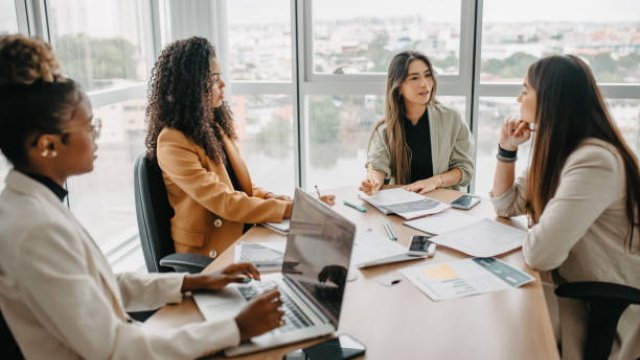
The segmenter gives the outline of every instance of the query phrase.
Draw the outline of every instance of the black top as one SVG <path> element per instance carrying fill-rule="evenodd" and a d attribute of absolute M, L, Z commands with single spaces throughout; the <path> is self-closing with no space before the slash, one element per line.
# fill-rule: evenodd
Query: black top
<path fill-rule="evenodd" d="M 404 130 L 405 140 L 410 150 L 410 183 L 420 180 L 428 178 L 433 176 L 432 152 L 431 145 L 428 111 L 427 109 L 414 127 L 411 121 L 404 115 Z"/>
<path fill-rule="evenodd" d="M 235 191 L 243 191 L 233 168 L 231 165 L 227 154 L 225 149 L 224 152 L 224 165 L 232 184 Z M 243 231 L 244 232 L 248 231 L 253 225 L 254 224 L 244 224 Z"/>
<path fill-rule="evenodd" d="M 64 201 L 64 198 L 68 195 L 68 191 L 59 185 L 54 181 L 48 177 L 37 174 L 32 173 L 23 171 L 20 172 L 38 182 L 45 186 L 55 194 L 60 200 L 60 201 Z"/>

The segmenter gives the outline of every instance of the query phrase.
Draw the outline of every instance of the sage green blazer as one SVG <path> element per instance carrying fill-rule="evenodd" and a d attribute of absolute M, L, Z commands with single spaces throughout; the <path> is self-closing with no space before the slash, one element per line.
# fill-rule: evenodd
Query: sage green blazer
<path fill-rule="evenodd" d="M 450 188 L 458 190 L 469 184 L 474 174 L 473 153 L 474 141 L 468 126 L 462 120 L 458 112 L 441 104 L 433 104 L 428 107 L 429 122 L 433 170 L 434 175 L 440 174 L 455 168 L 461 169 L 462 177 L 458 184 L 454 184 Z M 390 179 L 391 184 L 395 183 L 394 175 L 392 169 L 390 151 L 386 133 L 386 124 L 382 124 L 374 129 L 369 146 L 366 166 L 385 173 L 385 179 Z"/>

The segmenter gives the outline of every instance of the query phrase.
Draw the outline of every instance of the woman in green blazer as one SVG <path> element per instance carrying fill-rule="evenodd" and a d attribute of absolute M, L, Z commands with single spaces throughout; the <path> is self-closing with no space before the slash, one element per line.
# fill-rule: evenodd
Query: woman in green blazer
<path fill-rule="evenodd" d="M 394 56 L 389 66 L 387 81 L 384 116 L 375 126 L 368 146 L 367 172 L 366 179 L 360 184 L 360 190 L 368 194 L 376 192 L 385 183 L 405 185 L 405 189 L 423 194 L 438 188 L 451 188 L 458 189 L 469 184 L 474 172 L 472 157 L 474 143 L 470 131 L 456 111 L 439 103 L 435 98 L 437 83 L 430 60 L 423 54 L 415 51 L 404 51 Z"/>

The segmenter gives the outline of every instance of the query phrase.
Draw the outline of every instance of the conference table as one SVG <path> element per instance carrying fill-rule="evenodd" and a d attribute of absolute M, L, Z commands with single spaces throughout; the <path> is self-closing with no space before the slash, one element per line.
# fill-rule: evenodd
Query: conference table
<path fill-rule="evenodd" d="M 409 266 L 435 264 L 470 257 L 439 245 L 435 257 L 367 268 L 349 270 L 356 272 L 356 279 L 347 283 L 337 334 L 347 333 L 366 345 L 365 359 L 557 359 L 559 356 L 539 274 L 526 266 L 520 249 L 497 257 L 533 276 L 537 280 L 518 288 L 444 301 L 433 301 L 396 271 Z M 324 192 L 337 195 L 333 209 L 355 223 L 359 229 L 377 231 L 384 235 L 383 220 L 391 223 L 398 236 L 398 243 L 408 246 L 412 235 L 422 233 L 402 225 L 402 218 L 394 215 L 386 216 L 357 198 L 357 188 L 347 187 Z M 203 320 L 192 299 L 187 296 L 181 304 L 165 306 L 145 322 L 143 326 L 156 329 L 178 326 Z M 244 356 L 237 359 L 281 359 L 285 353 L 320 342 L 323 339 L 315 339 Z M 261 226 L 255 226 L 243 235 L 239 241 L 250 242 L 285 241 L 286 237 Z M 524 229 L 522 221 L 497 217 L 489 200 L 484 199 L 479 205 L 467 212 L 473 215 L 486 217 Z M 234 261 L 234 247 L 230 247 L 206 269 L 218 269 Z M 455 190 L 439 189 L 427 195 L 448 203 L 461 194 Z M 368 210 L 365 214 L 343 204 L 343 200 L 362 203 Z M 386 286 L 379 282 L 380 277 L 397 276 L 401 280 L 397 285 Z"/>

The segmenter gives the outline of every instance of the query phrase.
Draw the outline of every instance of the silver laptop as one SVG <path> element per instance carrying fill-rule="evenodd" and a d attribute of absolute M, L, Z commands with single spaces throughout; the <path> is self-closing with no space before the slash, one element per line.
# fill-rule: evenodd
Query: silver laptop
<path fill-rule="evenodd" d="M 195 301 L 204 318 L 211 321 L 234 317 L 248 301 L 262 292 L 277 286 L 281 294 L 285 316 L 285 325 L 270 332 L 254 338 L 250 342 L 224 351 L 227 356 L 234 356 L 258 351 L 290 343 L 331 334 L 337 330 L 356 229 L 355 225 L 322 203 L 300 189 L 295 190 L 291 223 L 281 273 L 261 276 L 262 280 L 243 285 L 233 284 L 221 291 L 213 293 L 199 293 L 194 295 Z"/>

